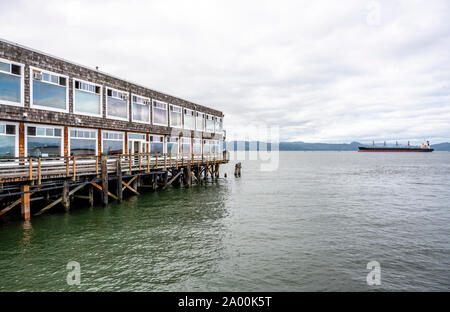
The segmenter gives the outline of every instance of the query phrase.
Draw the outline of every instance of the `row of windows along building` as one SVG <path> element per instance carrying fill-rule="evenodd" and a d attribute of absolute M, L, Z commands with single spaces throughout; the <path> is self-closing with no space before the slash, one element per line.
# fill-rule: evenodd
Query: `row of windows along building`
<path fill-rule="evenodd" d="M 0 157 L 48 157 L 86 155 L 139 153 L 166 154 L 171 156 L 184 155 L 221 154 L 223 141 L 223 113 L 219 111 L 162 93 L 81 65 L 77 64 L 0 39 Z M 151 70 L 143 68 L 148 74 L 152 75 Z"/>

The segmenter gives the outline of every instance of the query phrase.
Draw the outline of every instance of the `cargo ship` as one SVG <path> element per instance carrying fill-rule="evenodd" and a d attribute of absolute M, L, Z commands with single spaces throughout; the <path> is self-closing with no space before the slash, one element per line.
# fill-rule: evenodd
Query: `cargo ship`
<path fill-rule="evenodd" d="M 388 147 L 386 146 L 386 142 L 384 142 L 384 146 L 381 147 L 377 146 L 373 143 L 371 147 L 360 146 L 357 148 L 359 148 L 358 152 L 432 152 L 434 149 L 430 147 L 430 145 L 429 141 L 425 141 L 427 142 L 421 144 L 420 146 L 412 147 L 408 141 L 408 147 L 399 147 L 397 142 L 395 147 Z"/>

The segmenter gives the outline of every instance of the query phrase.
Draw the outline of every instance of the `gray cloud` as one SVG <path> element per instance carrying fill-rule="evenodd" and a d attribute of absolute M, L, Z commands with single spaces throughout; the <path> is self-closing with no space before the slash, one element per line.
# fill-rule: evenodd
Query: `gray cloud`
<path fill-rule="evenodd" d="M 102 70 L 164 92 L 224 111 L 226 129 L 237 134 L 250 124 L 280 125 L 281 140 L 337 142 L 384 140 L 404 140 L 419 141 L 430 138 L 433 142 L 450 141 L 450 55 L 450 6 L 447 1 L 374 1 L 354 0 L 334 2 L 324 1 L 98 1 L 6 1 L 0 0 L 3 9 L 0 13 L 1 37 L 89 66 L 99 66 Z M 378 17 L 374 26 L 370 20 L 373 16 Z"/>

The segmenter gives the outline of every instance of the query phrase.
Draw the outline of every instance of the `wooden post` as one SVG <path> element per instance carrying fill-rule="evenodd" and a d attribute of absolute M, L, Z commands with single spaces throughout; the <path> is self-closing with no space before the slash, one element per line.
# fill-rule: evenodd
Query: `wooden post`
<path fill-rule="evenodd" d="M 157 190 L 158 175 L 156 173 L 152 175 L 153 179 L 153 190 Z"/>
<path fill-rule="evenodd" d="M 191 169 L 191 160 L 188 160 L 187 163 L 187 168 L 186 166 L 187 171 L 186 176 L 186 180 L 185 182 L 188 188 L 189 186 L 190 188 L 192 180 Z"/>
<path fill-rule="evenodd" d="M 131 175 L 132 171 L 132 157 L 131 153 L 128 154 L 129 158 L 129 172 Z"/>
<path fill-rule="evenodd" d="M 119 160 L 117 160 L 117 193 L 118 201 L 121 202 L 123 197 L 122 184 L 122 177 L 121 160 L 119 155 Z"/>
<path fill-rule="evenodd" d="M 215 176 L 217 180 L 219 177 L 219 164 L 216 164 L 215 167 Z"/>
<path fill-rule="evenodd" d="M 108 181 L 107 162 L 107 155 L 103 153 L 101 155 L 101 170 L 102 190 L 102 201 L 103 205 L 107 205 L 108 203 Z"/>
<path fill-rule="evenodd" d="M 164 171 L 166 171 L 167 165 L 167 156 L 168 155 L 164 154 Z"/>
<path fill-rule="evenodd" d="M 236 164 L 235 167 L 235 171 L 234 173 L 235 177 L 240 177 L 241 175 L 241 164 L 240 162 Z"/>
<path fill-rule="evenodd" d="M 38 185 L 42 184 L 41 183 L 41 157 L 39 157 L 38 160 Z"/>
<path fill-rule="evenodd" d="M 25 193 L 27 194 L 21 194 L 21 214 L 25 221 L 30 220 L 30 193 Z M 25 192 L 29 191 L 29 185 L 21 185 L 21 192 Z"/>
<path fill-rule="evenodd" d="M 69 177 L 70 173 L 69 161 L 69 157 L 65 157 L 66 167 L 66 177 Z"/>
<path fill-rule="evenodd" d="M 75 181 L 76 179 L 76 158 L 77 157 L 73 156 L 73 171 L 72 180 Z"/>
<path fill-rule="evenodd" d="M 31 181 L 33 177 L 32 170 L 32 157 L 29 157 L 29 178 Z"/>
<path fill-rule="evenodd" d="M 65 210 L 68 211 L 69 211 L 70 207 L 69 185 L 68 180 L 65 180 L 62 194 L 62 204 Z"/>
<path fill-rule="evenodd" d="M 147 153 L 147 173 L 150 172 L 150 155 L 151 154 Z"/>
<path fill-rule="evenodd" d="M 89 184 L 88 189 L 89 203 L 91 207 L 94 205 L 94 192 L 93 187 L 94 186 L 90 185 Z"/>

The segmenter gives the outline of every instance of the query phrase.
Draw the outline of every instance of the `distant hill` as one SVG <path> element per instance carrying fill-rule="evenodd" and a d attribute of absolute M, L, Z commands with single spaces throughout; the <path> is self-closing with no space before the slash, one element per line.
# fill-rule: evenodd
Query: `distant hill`
<path fill-rule="evenodd" d="M 450 151 L 450 143 L 446 142 L 445 143 L 435 144 L 436 145 L 432 145 L 430 146 L 436 150 L 434 151 Z"/>
<path fill-rule="evenodd" d="M 359 146 L 366 145 L 358 142 L 353 142 L 349 144 L 345 143 L 340 144 L 326 143 L 316 143 L 294 142 L 279 142 L 279 150 L 282 151 L 357 151 Z M 267 146 L 267 150 L 271 150 L 271 144 L 267 144 L 257 141 L 229 141 L 231 142 L 226 142 L 227 146 L 227 150 L 234 151 L 252 151 L 259 150 L 264 144 Z M 441 143 L 430 146 L 437 151 L 450 151 L 450 143 Z"/>

